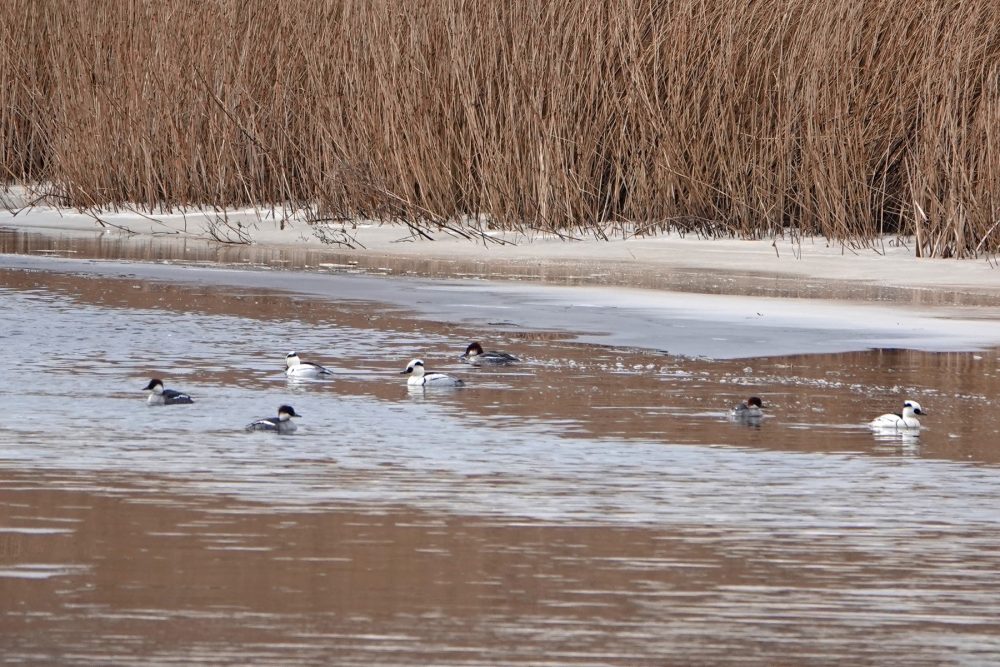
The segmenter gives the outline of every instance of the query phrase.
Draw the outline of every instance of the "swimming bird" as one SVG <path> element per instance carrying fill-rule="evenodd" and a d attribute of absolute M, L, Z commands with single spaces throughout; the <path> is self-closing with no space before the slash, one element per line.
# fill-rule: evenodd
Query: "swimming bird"
<path fill-rule="evenodd" d="M 738 420 L 753 420 L 763 418 L 763 409 L 762 400 L 758 397 L 752 396 L 733 407 L 730 412 L 731 417 Z"/>
<path fill-rule="evenodd" d="M 150 392 L 147 401 L 148 404 L 155 405 L 192 404 L 194 401 L 189 395 L 172 389 L 165 389 L 162 380 L 153 377 L 143 389 Z"/>
<path fill-rule="evenodd" d="M 286 355 L 286 375 L 290 377 L 308 378 L 309 377 L 319 377 L 329 375 L 333 375 L 333 372 L 320 365 L 309 362 L 303 362 L 294 350 Z"/>
<path fill-rule="evenodd" d="M 901 413 L 890 413 L 884 414 L 869 422 L 869 426 L 874 429 L 886 430 L 890 429 L 901 430 L 920 429 L 920 422 L 915 415 L 923 415 L 928 413 L 923 411 L 919 403 L 912 400 L 906 400 L 903 405 L 903 409 Z"/>
<path fill-rule="evenodd" d="M 244 430 L 251 431 L 267 431 L 276 432 L 280 434 L 286 434 L 291 433 L 297 430 L 297 426 L 290 420 L 293 417 L 301 417 L 295 411 L 293 407 L 289 405 L 281 405 L 278 409 L 277 417 L 269 417 L 257 419 L 246 426 Z"/>
<path fill-rule="evenodd" d="M 459 359 L 475 365 L 485 364 L 498 365 L 502 365 L 515 363 L 521 360 L 508 353 L 495 351 L 485 352 L 479 342 L 472 342 L 467 347 L 465 352 Z"/>
<path fill-rule="evenodd" d="M 413 359 L 400 374 L 411 374 L 406 383 L 410 386 L 425 386 L 456 387 L 465 385 L 463 381 L 457 378 L 441 373 L 426 373 L 423 360 L 418 359 Z"/>

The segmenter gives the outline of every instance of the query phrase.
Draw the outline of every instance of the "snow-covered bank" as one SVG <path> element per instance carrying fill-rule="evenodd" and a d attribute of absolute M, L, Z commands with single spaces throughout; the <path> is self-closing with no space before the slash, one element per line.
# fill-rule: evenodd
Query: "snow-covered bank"
<path fill-rule="evenodd" d="M 229 211 L 224 218 L 214 213 L 179 213 L 142 215 L 132 212 L 102 213 L 103 228 L 93 216 L 66 209 L 35 207 L 18 212 L 0 211 L 0 226 L 25 231 L 56 230 L 87 233 L 102 229 L 118 232 L 124 229 L 141 235 L 249 242 L 253 244 L 323 249 L 360 256 L 460 260 L 472 262 L 510 262 L 532 265 L 557 262 L 586 264 L 598 269 L 603 263 L 637 268 L 684 269 L 734 274 L 800 277 L 816 280 L 861 281 L 884 286 L 940 289 L 957 288 L 1000 292 L 1000 270 L 992 257 L 975 260 L 917 259 L 905 239 L 887 238 L 876 248 L 852 248 L 813 238 L 798 241 L 790 239 L 764 240 L 712 239 L 671 235 L 650 238 L 565 240 L 545 233 L 529 237 L 498 233 L 492 243 L 475 242 L 444 231 L 431 234 L 433 241 L 413 233 L 404 225 L 360 221 L 343 229 L 340 225 L 317 228 L 291 216 L 281 226 L 271 217 L 262 218 L 253 210 Z M 354 248 L 326 243 L 320 238 L 350 240 Z"/>

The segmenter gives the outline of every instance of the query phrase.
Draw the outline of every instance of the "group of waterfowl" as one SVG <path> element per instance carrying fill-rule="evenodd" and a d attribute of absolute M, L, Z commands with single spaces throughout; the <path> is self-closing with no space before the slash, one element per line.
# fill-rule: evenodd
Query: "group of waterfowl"
<path fill-rule="evenodd" d="M 406 383 L 411 386 L 459 387 L 465 385 L 462 380 L 443 373 L 427 373 L 422 359 L 413 359 L 401 373 L 410 375 Z M 291 405 L 279 405 L 277 416 L 260 418 L 248 423 L 245 429 L 249 431 L 270 431 L 280 433 L 291 433 L 298 429 L 290 418 L 301 417 Z M 162 380 L 154 377 L 143 389 L 149 392 L 147 402 L 151 405 L 169 405 L 190 404 L 194 402 L 190 395 L 173 389 L 165 388 Z M 286 377 L 300 379 L 313 379 L 334 375 L 332 371 L 318 364 L 302 360 L 296 352 L 292 351 L 286 355 Z M 516 357 L 504 352 L 486 352 L 477 341 L 469 344 L 460 359 L 471 364 L 505 365 L 521 361 Z"/>
<path fill-rule="evenodd" d="M 873 430 L 881 433 L 894 432 L 915 434 L 919 433 L 920 423 L 916 416 L 925 414 L 918 402 L 911 400 L 905 400 L 901 413 L 887 413 L 875 418 L 867 424 Z M 754 422 L 763 418 L 763 403 L 759 397 L 753 396 L 734 407 L 730 412 L 731 417 L 740 421 Z"/>
<path fill-rule="evenodd" d="M 875 431 L 919 432 L 920 424 L 917 415 L 926 414 L 915 400 L 905 400 L 902 413 L 889 413 L 881 415 L 867 424 Z M 401 373 L 409 375 L 407 385 L 413 387 L 460 387 L 465 384 L 461 379 L 442 373 L 427 373 L 423 359 L 412 359 Z M 297 429 L 291 418 L 300 416 L 291 405 L 280 405 L 276 417 L 267 417 L 254 420 L 245 427 L 247 431 L 270 431 L 280 433 L 291 433 Z M 506 352 L 485 351 L 479 342 L 471 342 L 460 359 L 470 364 L 505 365 L 520 362 L 518 358 Z M 301 360 L 296 351 L 286 354 L 286 374 L 289 378 L 310 379 L 334 375 L 332 371 L 318 364 Z M 149 392 L 148 403 L 152 405 L 189 404 L 195 402 L 188 394 L 165 388 L 161 379 L 153 378 L 144 389 Z M 752 396 L 731 409 L 729 414 L 732 419 L 753 424 L 758 422 L 764 417 L 764 405 L 760 397 Z"/>
<path fill-rule="evenodd" d="M 289 433 L 296 430 L 296 426 L 289 420 L 293 417 L 300 417 L 291 405 L 281 405 L 278 409 L 277 417 L 269 417 L 257 419 L 246 426 L 247 431 L 273 431 L 281 433 Z M 152 405 L 164 405 L 193 404 L 193 400 L 188 394 L 164 387 L 162 380 L 154 377 L 143 390 L 150 391 L 147 402 Z M 322 369 L 327 373 L 326 369 Z"/>

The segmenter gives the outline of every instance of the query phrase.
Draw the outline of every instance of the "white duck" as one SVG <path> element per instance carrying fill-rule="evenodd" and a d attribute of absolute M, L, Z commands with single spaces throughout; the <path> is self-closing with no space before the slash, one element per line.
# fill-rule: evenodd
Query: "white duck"
<path fill-rule="evenodd" d="M 869 426 L 874 429 L 883 430 L 891 429 L 900 430 L 916 430 L 920 428 L 920 422 L 916 415 L 922 415 L 926 414 L 922 409 L 918 402 L 911 400 L 906 400 L 903 405 L 903 409 L 901 413 L 888 413 L 880 416 L 869 422 Z"/>
<path fill-rule="evenodd" d="M 425 373 L 424 362 L 420 359 L 413 359 L 401 373 L 410 375 L 407 381 L 408 386 L 417 386 L 454 387 L 463 386 L 464 382 L 457 378 L 441 373 Z"/>
<path fill-rule="evenodd" d="M 286 374 L 288 377 L 303 378 L 312 378 L 333 375 L 333 372 L 320 365 L 309 362 L 303 362 L 294 350 L 286 355 Z"/>

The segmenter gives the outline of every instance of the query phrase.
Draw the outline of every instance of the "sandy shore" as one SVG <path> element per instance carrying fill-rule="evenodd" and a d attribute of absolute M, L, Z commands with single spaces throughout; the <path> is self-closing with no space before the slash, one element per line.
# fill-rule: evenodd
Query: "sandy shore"
<path fill-rule="evenodd" d="M 334 276 L 322 271 L 256 272 L 129 265 L 129 275 L 160 280 L 181 280 L 285 290 L 336 299 L 348 298 L 388 304 L 413 311 L 414 316 L 483 327 L 501 326 L 570 331 L 591 342 L 651 348 L 677 354 L 720 358 L 845 351 L 882 346 L 938 351 L 971 350 L 1000 345 L 1000 270 L 989 260 L 931 260 L 914 258 L 911 249 L 888 238 L 877 250 L 834 247 L 821 240 L 791 241 L 718 240 L 672 237 L 569 241 L 547 236 L 497 238 L 504 243 L 475 243 L 441 231 L 431 241 L 410 233 L 406 226 L 360 223 L 346 230 L 358 248 L 332 247 L 318 239 L 315 228 L 292 219 L 281 230 L 273 220 L 260 220 L 254 211 L 229 212 L 224 231 L 204 215 L 112 213 L 100 215 L 106 234 L 121 235 L 123 229 L 148 238 L 196 240 L 236 231 L 257 247 L 309 249 L 330 253 L 332 265 L 352 256 L 369 262 L 418 259 L 447 261 L 439 280 L 404 278 L 408 285 L 369 276 Z M 39 207 L 0 214 L 0 227 L 30 233 L 92 235 L 101 228 L 92 217 L 71 211 Z M 6 257 L 0 261 L 0 268 L 41 268 L 106 273 L 92 263 Z M 745 285 L 781 279 L 784 285 L 810 285 L 818 298 L 777 298 L 757 295 Z M 651 272 L 693 271 L 681 288 L 647 289 L 641 277 Z M 577 268 L 575 286 L 532 284 L 550 268 L 567 264 Z M 506 271 L 522 282 L 468 280 L 477 276 L 501 277 Z M 596 277 L 616 272 L 615 287 Z M 964 301 L 953 296 L 971 294 L 986 301 Z M 899 288 L 890 300 L 880 288 Z M 434 276 L 436 263 L 430 262 L 424 276 Z M 534 267 L 526 282 L 522 268 Z M 324 267 L 322 260 L 305 266 Z"/>

